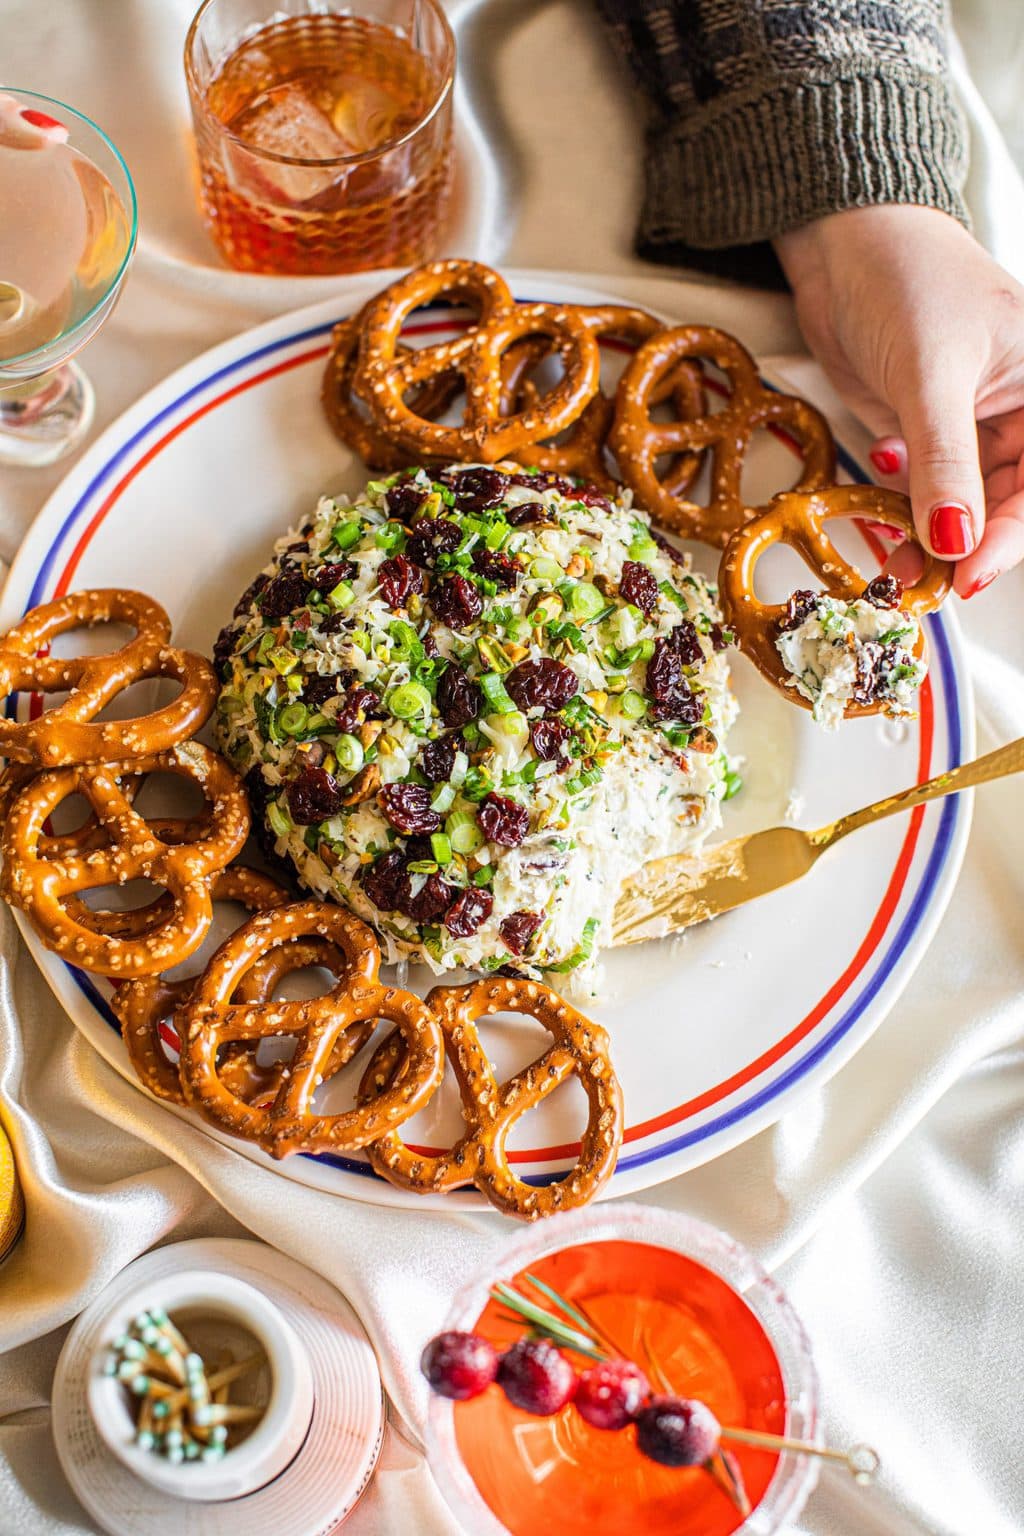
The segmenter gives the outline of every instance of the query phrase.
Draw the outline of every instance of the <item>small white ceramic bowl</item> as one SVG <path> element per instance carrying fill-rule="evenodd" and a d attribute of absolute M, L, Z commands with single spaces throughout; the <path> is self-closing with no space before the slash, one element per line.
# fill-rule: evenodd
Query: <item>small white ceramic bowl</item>
<path fill-rule="evenodd" d="M 292 1462 L 308 1434 L 313 1412 L 313 1381 L 307 1352 L 282 1312 L 250 1284 L 221 1273 L 190 1270 L 139 1287 L 122 1298 L 105 1321 L 101 1345 L 94 1355 L 88 1382 L 88 1406 L 97 1431 L 112 1453 L 142 1481 L 174 1497 L 205 1502 L 226 1501 L 247 1495 L 271 1482 Z M 236 1355 L 262 1347 L 269 1365 L 241 1381 L 231 1401 L 252 1401 L 265 1409 L 249 1434 L 217 1461 L 185 1461 L 177 1463 L 136 1443 L 134 1405 L 123 1383 L 104 1372 L 114 1338 L 127 1331 L 140 1311 L 161 1306 L 201 1354 L 217 1338 L 230 1343 Z"/>

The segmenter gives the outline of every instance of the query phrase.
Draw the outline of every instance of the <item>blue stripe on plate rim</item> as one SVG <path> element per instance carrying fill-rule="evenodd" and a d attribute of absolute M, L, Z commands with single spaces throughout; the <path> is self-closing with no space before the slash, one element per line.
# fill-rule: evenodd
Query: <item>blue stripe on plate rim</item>
<path fill-rule="evenodd" d="M 879 965 L 836 1023 L 798 1060 L 759 1091 L 690 1131 L 617 1159 L 616 1174 L 660 1160 L 730 1128 L 775 1099 L 803 1077 L 845 1037 L 882 988 L 920 926 L 950 852 L 960 809 L 960 796 L 951 796 L 943 803 L 938 830 L 919 885 L 900 924 Z M 96 494 L 147 436 L 212 386 L 269 355 L 327 334 L 336 322 L 332 321 L 277 339 L 239 357 L 184 391 L 126 439 L 97 472 L 70 510 L 39 567 L 26 608 L 39 604 L 62 542 Z M 940 662 L 948 747 L 947 769 L 961 762 L 962 726 L 952 653 L 943 615 L 933 614 L 925 621 Z M 71 977 L 90 1004 L 113 1030 L 120 1032 L 118 1020 L 88 974 L 62 960 Z M 379 1177 L 365 1162 L 335 1154 L 319 1154 L 316 1161 L 362 1177 Z M 839 463 L 855 482 L 863 479 L 863 472 L 852 456 L 839 445 Z M 554 1183 L 563 1175 L 558 1171 L 523 1176 L 525 1182 L 540 1186 Z M 7 701 L 6 714 L 12 719 L 17 711 L 18 696 L 13 694 Z M 457 1192 L 472 1196 L 475 1190 Z"/>

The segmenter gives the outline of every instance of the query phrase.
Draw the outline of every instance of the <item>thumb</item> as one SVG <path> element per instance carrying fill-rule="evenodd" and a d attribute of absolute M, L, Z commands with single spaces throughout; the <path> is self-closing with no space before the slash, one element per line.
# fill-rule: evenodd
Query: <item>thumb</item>
<path fill-rule="evenodd" d="M 913 406 L 900 414 L 901 425 L 907 448 L 910 494 L 917 531 L 922 543 L 941 559 L 957 560 L 971 553 L 980 541 L 985 519 L 985 496 L 980 464 L 973 387 L 945 380 L 920 386 Z"/>

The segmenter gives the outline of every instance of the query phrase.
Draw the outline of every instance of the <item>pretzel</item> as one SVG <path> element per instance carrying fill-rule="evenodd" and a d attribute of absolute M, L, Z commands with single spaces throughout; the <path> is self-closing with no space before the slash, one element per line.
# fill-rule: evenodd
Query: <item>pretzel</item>
<path fill-rule="evenodd" d="M 571 307 L 516 303 L 501 276 L 480 264 L 466 261 L 441 261 L 419 268 L 393 283 L 364 307 L 362 334 L 353 383 L 356 393 L 368 404 L 374 421 L 406 452 L 434 458 L 496 462 L 527 443 L 555 435 L 576 419 L 599 387 L 600 359 L 596 339 Z M 548 338 L 560 361 L 563 376 L 534 406 L 504 417 L 500 410 L 502 356 L 516 343 L 535 334 Z M 443 297 L 475 300 L 480 320 L 455 338 L 399 355 L 399 333 L 412 310 Z M 405 403 L 410 389 L 455 367 L 465 381 L 466 403 L 461 424 L 452 426 L 426 420 Z"/>
<path fill-rule="evenodd" d="M 352 385 L 363 321 L 361 313 L 335 326 L 321 388 L 321 400 L 329 423 L 340 440 L 357 452 L 367 465 L 389 473 L 407 466 L 407 455 L 359 409 L 353 395 Z M 433 420 L 444 414 L 460 392 L 461 384 L 456 370 L 441 373 L 416 388 L 408 404 L 416 414 Z M 398 350 L 401 355 L 408 355 L 412 349 L 401 345 Z"/>
<path fill-rule="evenodd" d="M 708 327 L 682 326 L 654 335 L 638 349 L 620 378 L 609 442 L 624 480 L 653 519 L 681 537 L 697 539 L 722 549 L 733 532 L 757 512 L 743 502 L 741 482 L 745 456 L 753 433 L 770 425 L 783 428 L 799 445 L 803 464 L 795 490 L 812 491 L 833 482 L 835 466 L 835 446 L 825 418 L 806 401 L 765 388 L 752 358 L 736 340 L 720 331 Z M 650 414 L 667 377 L 683 360 L 706 359 L 728 376 L 732 390 L 722 410 L 690 420 L 653 421 Z M 668 454 L 706 450 L 711 449 L 711 491 L 707 505 L 701 505 L 658 477 L 657 460 Z"/>
<path fill-rule="evenodd" d="M 3 864 L 0 895 L 25 911 L 47 947 L 87 970 L 114 977 L 152 975 L 179 963 L 200 946 L 212 920 L 211 889 L 213 878 L 242 847 L 250 826 L 248 803 L 239 778 L 223 759 L 197 742 L 188 742 L 129 763 L 86 765 L 49 770 L 35 777 L 13 798 L 2 835 Z M 211 810 L 202 835 L 184 844 L 163 840 L 130 803 L 134 793 L 119 781 L 150 772 L 167 772 L 193 779 L 201 786 Z M 84 918 L 76 898 L 83 891 L 145 878 L 166 889 L 167 901 L 144 908 L 145 931 L 138 933 L 100 932 L 102 919 Z M 79 793 L 89 801 L 105 834 L 105 844 L 82 852 L 72 840 L 60 854 L 49 858 L 45 822 L 65 799 Z"/>
<path fill-rule="evenodd" d="M 607 1032 L 589 1021 L 551 990 L 531 980 L 491 978 L 466 986 L 433 988 L 426 1000 L 442 1026 L 446 1055 L 458 1082 L 467 1130 L 451 1149 L 437 1156 L 413 1152 L 393 1129 L 365 1148 L 373 1169 L 394 1184 L 419 1193 L 443 1193 L 473 1183 L 499 1211 L 530 1221 L 585 1204 L 605 1183 L 613 1171 L 623 1131 L 621 1091 L 610 1061 Z M 516 1177 L 510 1168 L 506 1148 L 507 1138 L 519 1119 L 574 1073 L 589 1100 L 589 1116 L 575 1165 L 560 1180 L 538 1188 Z M 478 1019 L 505 1010 L 534 1017 L 553 1037 L 553 1044 L 531 1064 L 500 1086 L 478 1036 Z M 365 1071 L 359 1090 L 360 1101 L 370 1105 L 404 1079 L 406 1058 L 400 1039 L 393 1033 L 378 1048 Z"/>
<path fill-rule="evenodd" d="M 411 994 L 382 986 L 378 978 L 380 953 L 372 931 L 340 907 L 309 901 L 259 913 L 222 945 L 197 983 L 183 1020 L 179 1070 L 186 1099 L 214 1125 L 258 1144 L 277 1159 L 295 1152 L 352 1152 L 416 1113 L 435 1091 L 443 1075 L 443 1047 L 440 1028 L 429 1008 Z M 363 1036 L 352 1027 L 380 1019 L 396 1023 L 408 1049 L 410 1066 L 401 1079 L 371 1103 L 323 1116 L 313 1110 L 313 1096 L 326 1075 L 355 1055 Z M 323 996 L 297 1001 L 231 1002 L 247 972 L 275 947 L 310 935 L 325 939 L 340 950 L 346 963 L 335 989 Z M 270 1104 L 250 1104 L 233 1092 L 218 1070 L 218 1055 L 224 1046 L 282 1036 L 295 1036 L 295 1050 Z"/>
<path fill-rule="evenodd" d="M 614 412 L 614 401 L 599 388 L 580 416 L 557 441 L 540 442 L 515 450 L 509 456 L 522 464 L 550 473 L 575 476 L 614 497 L 621 487 L 609 470 L 606 458 L 606 443 Z M 536 405 L 539 396 L 530 374 L 548 354 L 549 348 L 538 339 L 528 339 L 506 353 L 502 361 L 502 413 L 509 414 L 519 405 Z M 575 311 L 596 337 L 604 337 L 638 344 L 661 329 L 661 322 L 645 311 L 620 305 L 575 306 Z M 657 402 L 672 395 L 677 412 L 686 419 L 701 414 L 705 406 L 699 366 L 684 363 L 665 382 Z M 672 466 L 672 490 L 677 494 L 688 488 L 699 471 L 701 455 L 688 453 Z"/>
<path fill-rule="evenodd" d="M 736 632 L 738 646 L 764 676 L 794 702 L 810 709 L 812 703 L 796 691 L 775 643 L 788 605 L 763 603 L 755 594 L 756 564 L 772 546 L 783 543 L 796 551 L 828 595 L 849 603 L 862 596 L 867 582 L 860 572 L 838 552 L 823 526 L 829 519 L 863 517 L 898 528 L 920 551 L 924 564 L 919 580 L 903 592 L 899 608 L 916 619 L 936 609 L 952 588 L 953 566 L 932 556 L 917 539 L 910 503 L 902 493 L 867 485 L 843 485 L 803 494 L 793 492 L 776 495 L 769 507 L 733 535 L 724 551 L 719 570 L 719 598 L 725 621 Z M 878 713 L 884 706 L 884 699 L 848 704 L 844 712 L 848 717 Z M 923 651 L 923 633 L 917 646 Z"/>
<path fill-rule="evenodd" d="M 184 1030 L 183 1022 L 197 979 L 196 975 L 172 981 L 163 976 L 132 979 L 118 988 L 111 1003 L 122 1026 L 122 1037 L 130 1059 L 142 1083 L 156 1096 L 183 1106 L 186 1102 L 177 1067 L 163 1048 L 162 1032 L 169 1026 L 179 1041 Z M 284 976 L 303 968 L 327 966 L 339 977 L 348 968 L 344 956 L 321 939 L 296 939 L 269 952 L 241 978 L 237 995 L 241 1001 L 267 1002 Z M 231 1092 L 245 1102 L 275 1094 L 288 1064 L 260 1065 L 252 1042 L 234 1042 L 223 1049 L 216 1069 Z M 290 899 L 288 891 L 271 877 L 245 866 L 232 866 L 217 877 L 212 893 L 214 902 L 239 902 L 253 912 L 285 905 Z M 372 1022 L 353 1027 L 360 1034 L 354 1048 L 359 1049 L 373 1031 Z M 123 913 L 115 916 L 136 925 L 137 913 Z"/>
<path fill-rule="evenodd" d="M 207 659 L 169 646 L 170 621 L 158 603 L 140 593 L 114 588 L 72 593 L 31 610 L 21 622 L 0 639 L 0 698 L 24 688 L 43 693 L 69 692 L 68 698 L 31 721 L 0 720 L 0 754 L 41 769 L 128 758 L 161 751 L 194 734 L 210 715 L 220 686 Z M 100 655 L 68 658 L 38 655 L 56 637 L 73 629 L 108 622 L 131 623 L 137 634 L 117 650 Z M 99 721 L 94 718 L 122 691 L 141 679 L 172 676 L 182 683 L 182 692 L 173 702 L 139 718 Z"/>

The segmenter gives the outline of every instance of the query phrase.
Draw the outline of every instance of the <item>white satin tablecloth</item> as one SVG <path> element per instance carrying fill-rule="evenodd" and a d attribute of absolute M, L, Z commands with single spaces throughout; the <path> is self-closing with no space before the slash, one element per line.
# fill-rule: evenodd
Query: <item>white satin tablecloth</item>
<path fill-rule="evenodd" d="M 806 1536 L 1019 1536 L 1024 1524 L 1020 1421 L 1024 1144 L 1024 821 L 1020 783 L 1009 780 L 980 792 L 962 880 L 927 957 L 890 1019 L 847 1067 L 770 1131 L 646 1198 L 714 1220 L 752 1246 L 787 1287 L 814 1340 L 832 1441 L 870 1440 L 883 1454 L 883 1477 L 869 1492 L 826 1472 L 798 1528 Z M 95 1529 L 64 1485 L 49 1434 L 50 1377 L 68 1323 L 122 1266 L 152 1245 L 195 1235 L 253 1233 L 318 1269 L 349 1296 L 370 1329 L 393 1404 L 392 1429 L 378 1477 L 345 1529 L 357 1536 L 456 1536 L 416 1445 L 425 1402 L 415 1363 L 461 1278 L 509 1238 L 509 1227 L 485 1215 L 437 1219 L 330 1199 L 286 1183 L 161 1110 L 107 1067 L 68 1023 L 22 945 L 8 912 L 0 911 L 0 1117 L 14 1144 L 29 1207 L 26 1234 L 0 1273 L 0 1536 L 83 1536 Z M 462 202 L 455 250 L 517 265 L 589 272 L 634 301 L 729 323 L 760 354 L 800 350 L 788 300 L 753 294 L 727 300 L 713 284 L 690 284 L 637 262 L 629 247 L 641 188 L 636 106 L 584 0 L 451 2 L 461 48 Z M 63 98 L 98 118 L 124 150 L 140 187 L 140 253 L 118 313 L 87 353 L 103 426 L 174 367 L 254 321 L 344 288 L 340 281 L 240 278 L 217 266 L 192 205 L 180 47 L 194 0 L 3 0 L 0 70 L 8 82 Z M 971 203 L 980 236 L 1024 277 L 1024 191 L 989 109 L 1019 112 L 1019 76 L 1008 90 L 998 66 L 1024 51 L 1024 23 L 1015 7 L 977 0 L 963 6 L 963 38 L 974 67 L 997 71 L 977 89 L 958 58 L 958 77 L 973 129 Z M 979 752 L 1024 733 L 1024 574 L 1016 572 L 962 609 L 978 698 Z M 0 471 L 0 554 L 8 560 L 64 467 L 47 472 Z M 996 26 L 1005 27 L 1006 48 L 991 46 Z"/>

